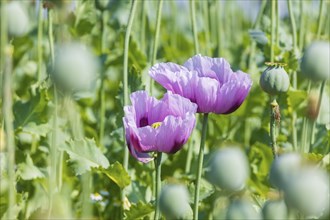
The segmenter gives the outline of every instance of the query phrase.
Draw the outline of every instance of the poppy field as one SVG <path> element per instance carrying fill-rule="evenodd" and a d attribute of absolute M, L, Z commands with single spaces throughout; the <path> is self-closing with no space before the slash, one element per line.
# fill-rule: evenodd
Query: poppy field
<path fill-rule="evenodd" d="M 280 219 L 330 219 L 330 0 L 6 0 L 0 0 L 0 97 L 0 219 L 7 219 L 193 219 Z"/>

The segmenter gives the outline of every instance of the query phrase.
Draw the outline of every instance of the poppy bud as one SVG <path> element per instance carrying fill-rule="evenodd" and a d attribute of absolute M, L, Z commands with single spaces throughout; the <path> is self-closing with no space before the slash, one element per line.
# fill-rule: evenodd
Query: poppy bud
<path fill-rule="evenodd" d="M 13 37 L 19 37 L 24 35 L 28 32 L 29 26 L 29 18 L 27 12 L 22 4 L 18 1 L 11 1 L 6 5 L 7 21 L 7 26 L 9 35 Z"/>
<path fill-rule="evenodd" d="M 300 155 L 293 153 L 289 153 L 280 156 L 273 161 L 270 171 L 270 181 L 271 185 L 277 188 L 282 189 L 283 189 L 294 173 L 296 173 L 301 167 L 301 159 Z"/>
<path fill-rule="evenodd" d="M 224 148 L 216 152 L 212 160 L 210 172 L 210 181 L 217 186 L 223 189 L 233 191 L 239 191 L 245 187 L 245 183 L 249 175 L 248 163 L 245 154 L 238 148 Z"/>
<path fill-rule="evenodd" d="M 232 201 L 227 210 L 226 217 L 227 220 L 250 219 L 256 220 L 261 219 L 261 216 L 260 215 L 255 209 L 250 202 L 249 202 L 242 200 L 236 200 Z"/>
<path fill-rule="evenodd" d="M 262 89 L 267 93 L 271 95 L 276 95 L 280 93 L 287 92 L 289 88 L 290 84 L 289 76 L 288 75 L 284 68 L 280 65 L 275 64 L 273 65 L 268 67 L 262 74 L 260 78 L 260 82 L 259 82 Z"/>
<path fill-rule="evenodd" d="M 321 41 L 316 41 L 308 46 L 303 56 L 301 63 L 301 71 L 302 73 L 305 77 L 314 81 L 318 81 L 329 80 L 330 76 L 330 67 L 329 63 L 330 57 L 330 46 L 329 42 Z"/>
<path fill-rule="evenodd" d="M 288 212 L 287 207 L 284 201 L 282 200 L 268 200 L 264 205 L 262 209 L 263 218 L 265 219 L 274 220 L 279 219 L 277 220 L 287 219 Z"/>
<path fill-rule="evenodd" d="M 165 215 L 167 219 L 192 219 L 192 210 L 189 204 L 189 195 L 187 190 L 185 186 L 181 185 L 174 184 L 171 184 L 164 186 L 161 192 L 159 199 L 159 203 L 161 212 Z"/>

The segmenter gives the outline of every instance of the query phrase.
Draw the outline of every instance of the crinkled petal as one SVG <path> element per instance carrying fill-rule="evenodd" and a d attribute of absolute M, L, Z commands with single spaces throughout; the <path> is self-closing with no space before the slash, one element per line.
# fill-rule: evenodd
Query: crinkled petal
<path fill-rule="evenodd" d="M 252 85 L 252 81 L 248 82 L 242 81 L 230 81 L 222 86 L 220 89 L 218 94 L 214 112 L 218 114 L 227 114 L 231 113 L 237 109 L 238 109 L 245 99 L 248 94 L 250 89 Z"/>
<path fill-rule="evenodd" d="M 195 100 L 195 92 L 194 88 L 196 87 L 196 82 L 198 77 L 196 72 L 191 72 L 186 68 L 182 66 L 172 63 L 161 63 L 155 65 L 149 70 L 149 74 L 153 79 L 164 87 L 168 90 L 185 97 L 193 101 Z"/>
<path fill-rule="evenodd" d="M 135 114 L 136 126 L 139 127 L 145 126 L 149 124 L 147 112 L 148 104 L 150 102 L 150 98 L 147 93 L 146 91 L 138 91 L 131 94 L 130 97 L 132 104 L 133 107 L 135 111 Z"/>
<path fill-rule="evenodd" d="M 213 58 L 205 56 L 198 54 L 187 60 L 184 66 L 188 68 L 189 70 L 193 71 L 193 70 L 198 72 L 198 76 L 203 77 L 208 77 L 213 79 L 217 79 L 220 83 L 221 85 L 229 80 L 230 80 L 231 76 L 233 72 L 232 71 L 229 63 L 223 58 Z"/>
<path fill-rule="evenodd" d="M 157 150 L 161 152 L 170 153 L 174 153 L 181 149 L 182 147 L 187 141 L 190 136 L 193 129 L 195 125 L 196 120 L 194 114 L 189 112 L 183 119 L 179 117 L 169 116 L 165 119 L 162 125 L 158 128 L 156 141 L 158 149 Z"/>
<path fill-rule="evenodd" d="M 196 104 L 191 102 L 189 99 L 185 98 L 180 95 L 176 94 L 171 93 L 173 92 L 168 91 L 164 96 L 162 100 L 162 102 L 166 103 L 168 105 L 166 106 L 170 113 L 170 115 L 176 116 L 179 117 L 185 117 L 186 113 L 188 112 L 192 113 L 196 113 L 197 109 L 197 105 Z"/>
<path fill-rule="evenodd" d="M 135 131 L 135 129 L 130 126 L 128 121 L 127 118 L 123 118 L 123 121 L 125 129 L 125 135 L 128 148 L 132 156 L 136 158 L 138 160 L 144 163 L 147 163 L 154 159 L 148 153 L 144 153 L 137 150 L 137 149 L 141 149 L 140 141 L 138 136 Z"/>
<path fill-rule="evenodd" d="M 198 112 L 201 113 L 206 113 L 213 112 L 217 99 L 218 91 L 220 87 L 219 86 L 219 82 L 214 79 L 209 78 L 205 77 L 202 77 L 198 79 L 197 87 L 195 88 L 196 92 L 196 102 L 198 106 Z"/>

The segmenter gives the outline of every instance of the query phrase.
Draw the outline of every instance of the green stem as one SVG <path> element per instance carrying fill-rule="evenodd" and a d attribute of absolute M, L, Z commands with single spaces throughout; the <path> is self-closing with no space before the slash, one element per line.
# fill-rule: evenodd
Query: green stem
<path fill-rule="evenodd" d="M 202 133 L 200 145 L 200 149 L 198 159 L 198 165 L 196 177 L 196 182 L 195 191 L 194 204 L 193 215 L 193 219 L 198 219 L 198 214 L 199 196 L 199 192 L 200 186 L 201 176 L 203 165 L 204 151 L 206 136 L 207 132 L 208 114 L 209 113 L 204 113 L 203 120 L 202 129 Z"/>
<path fill-rule="evenodd" d="M 205 53 L 206 55 L 210 55 L 210 44 L 209 46 L 210 38 L 210 31 L 209 14 L 209 6 L 208 8 L 209 2 L 207 1 L 203 1 L 203 10 L 204 20 L 205 34 Z"/>
<path fill-rule="evenodd" d="M 3 105 L 4 123 L 6 136 L 7 144 L 8 172 L 7 170 L 9 186 L 8 191 L 8 219 L 15 219 L 14 212 L 14 208 L 16 205 L 16 191 L 15 162 L 15 148 L 14 133 L 13 118 L 12 105 L 13 107 L 12 98 L 12 59 L 14 47 L 9 44 L 5 49 L 4 53 L 6 56 L 5 61 L 3 81 Z"/>
<path fill-rule="evenodd" d="M 157 55 L 158 43 L 159 36 L 160 30 L 161 20 L 162 14 L 162 10 L 163 0 L 158 0 L 157 14 L 156 23 L 155 32 L 153 48 L 152 53 L 151 66 L 153 66 L 156 60 Z M 151 96 L 153 92 L 153 81 L 150 76 L 149 78 L 150 94 Z"/>
<path fill-rule="evenodd" d="M 105 120 L 105 90 L 104 86 L 105 76 L 105 70 L 104 67 L 101 71 L 101 78 L 99 94 L 100 102 L 100 111 L 99 113 L 100 115 L 99 142 L 101 149 L 104 150 L 104 145 L 103 140 L 104 140 Z M 103 10 L 101 13 L 101 54 L 103 54 L 105 49 L 105 42 L 104 44 L 105 36 L 105 27 L 106 19 L 106 15 Z"/>
<path fill-rule="evenodd" d="M 276 1 L 276 9 L 275 7 L 276 13 L 276 41 L 275 39 L 276 43 L 277 48 L 279 45 L 279 29 L 280 21 L 279 12 L 280 14 L 279 7 L 279 3 L 280 2 Z"/>
<path fill-rule="evenodd" d="M 198 54 L 200 50 L 199 47 L 198 39 L 198 35 L 196 25 L 196 15 L 195 4 L 195 0 L 190 0 L 190 4 L 191 18 L 193 34 L 194 42 L 194 46 L 195 54 Z"/>
<path fill-rule="evenodd" d="M 316 39 L 319 39 L 322 31 L 323 19 L 324 21 L 323 17 L 325 17 L 323 13 L 324 11 L 323 9 L 325 2 L 324 0 L 320 0 L 319 11 L 318 24 L 317 28 L 317 32 Z"/>
<path fill-rule="evenodd" d="M 316 136 L 315 130 L 315 126 L 317 119 L 316 117 L 316 119 L 312 121 L 311 128 L 311 136 L 310 140 L 309 149 L 306 151 L 308 152 L 312 150 L 312 147 L 315 141 L 315 134 Z M 321 105 L 324 92 L 325 88 L 326 81 L 324 80 L 321 85 L 320 90 L 318 102 L 317 107 L 317 115 L 318 117 L 319 113 Z"/>
<path fill-rule="evenodd" d="M 274 62 L 274 49 L 275 43 L 274 45 L 275 37 L 275 29 L 276 19 L 276 15 L 275 10 L 277 1 L 276 0 L 272 0 L 271 3 L 271 43 L 270 58 L 271 62 Z"/>
<path fill-rule="evenodd" d="M 301 144 L 300 151 L 301 153 L 305 152 L 307 147 L 307 143 L 310 143 L 306 140 L 308 139 L 307 137 L 309 120 L 305 116 L 303 120 L 302 133 L 301 138 L 301 142 L 300 146 Z M 307 94 L 309 94 L 311 89 L 311 84 L 312 84 L 310 80 L 308 80 Z"/>
<path fill-rule="evenodd" d="M 260 7 L 256 20 L 253 26 L 253 29 L 258 29 L 260 25 L 263 13 L 264 13 L 267 4 L 267 0 L 263 0 Z M 249 55 L 248 68 L 250 72 L 252 69 L 252 64 L 254 61 L 256 46 L 256 42 L 253 40 L 252 40 L 250 56 Z"/>
<path fill-rule="evenodd" d="M 295 20 L 292 8 L 292 4 L 291 0 L 287 0 L 288 7 L 291 24 L 292 34 L 293 49 L 294 53 L 296 53 L 298 49 L 297 46 L 297 33 Z M 296 149 L 297 149 L 297 136 L 296 121 L 297 115 L 295 110 L 293 110 L 291 123 L 293 135 L 293 148 Z M 298 88 L 297 87 L 297 73 L 298 72 L 294 71 L 292 73 L 292 84 L 294 89 Z"/>
<path fill-rule="evenodd" d="M 305 1 L 300 1 L 300 15 L 299 32 L 299 49 L 302 50 L 304 45 L 305 28 L 305 16 L 306 18 L 304 11 Z"/>
<path fill-rule="evenodd" d="M 276 98 L 273 98 L 273 99 L 270 105 L 271 105 L 270 123 L 270 128 L 271 146 L 274 158 L 276 158 L 278 153 L 278 151 L 276 143 L 276 130 L 279 116 L 280 112 L 278 102 L 277 104 Z"/>
<path fill-rule="evenodd" d="M 159 218 L 159 195 L 161 187 L 161 168 L 162 152 L 157 152 L 157 157 L 155 161 L 156 177 L 156 182 L 155 187 L 156 185 L 155 194 L 155 200 L 156 202 L 155 207 L 155 211 L 154 220 L 158 220 Z"/>
<path fill-rule="evenodd" d="M 7 28 L 7 23 L 6 8 L 7 0 L 4 0 L 0 2 L 1 10 L 1 18 L 0 20 L 1 24 L 0 29 L 1 27 L 0 33 L 1 33 L 0 52 L 0 85 L 3 86 L 4 69 L 3 69 L 5 62 L 6 55 L 5 54 L 5 49 L 7 46 L 8 37 Z M 3 90 L 1 88 L 0 90 L 0 96 L 2 99 L 2 94 Z M 2 119 L 2 112 L 0 112 L 0 115 Z"/>
<path fill-rule="evenodd" d="M 134 18 L 137 4 L 137 2 L 136 0 L 132 0 L 132 3 L 128 21 L 128 23 L 125 35 L 124 52 L 124 60 L 123 64 L 124 72 L 123 77 L 124 97 L 124 105 L 128 105 L 129 103 L 128 90 L 128 61 L 129 45 L 130 35 Z M 129 154 L 128 149 L 126 146 L 124 149 L 124 155 L 123 166 L 126 171 L 128 167 L 128 162 Z"/>
<path fill-rule="evenodd" d="M 53 203 L 53 199 L 54 191 L 56 191 L 56 183 L 57 177 L 56 169 L 57 147 L 57 115 L 58 110 L 57 107 L 58 102 L 57 99 L 57 92 L 55 84 L 54 85 L 54 107 L 55 105 L 53 120 L 53 124 L 52 139 L 50 147 L 50 164 L 49 185 L 49 201 L 48 218 L 52 217 L 51 216 Z M 48 9 L 48 34 L 50 51 L 51 63 L 52 68 L 54 64 L 54 49 L 53 30 L 52 26 L 53 20 L 53 11 L 50 9 Z"/>
<path fill-rule="evenodd" d="M 43 37 L 43 1 L 41 0 L 39 1 L 38 18 L 38 54 L 38 81 L 39 83 L 42 79 L 41 80 L 42 75 L 42 71 L 43 53 L 43 49 L 42 45 Z"/>
<path fill-rule="evenodd" d="M 189 142 L 188 147 L 187 157 L 186 162 L 185 169 L 185 173 L 188 174 L 190 173 L 192 159 L 194 146 L 195 146 L 195 141 L 193 138 L 192 140 Z M 194 137 L 193 136 L 192 134 L 192 138 Z"/>
<path fill-rule="evenodd" d="M 216 22 L 217 40 L 218 56 L 221 56 L 223 54 L 222 41 L 222 27 L 223 21 L 222 23 L 221 9 L 223 8 L 220 8 L 220 1 L 216 1 L 215 3 L 215 7 L 217 10 L 215 10 L 216 16 Z M 219 9 L 219 13 L 218 13 L 217 9 L 218 11 Z"/>
<path fill-rule="evenodd" d="M 146 53 L 145 44 L 145 40 L 146 24 L 146 14 L 145 5 L 145 1 L 141 1 L 141 27 L 140 38 L 141 52 L 142 50 L 145 54 Z"/>

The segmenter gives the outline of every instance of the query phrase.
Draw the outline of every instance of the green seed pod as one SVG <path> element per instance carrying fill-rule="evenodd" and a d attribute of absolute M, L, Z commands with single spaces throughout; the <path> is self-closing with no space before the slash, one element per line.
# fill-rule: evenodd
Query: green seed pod
<path fill-rule="evenodd" d="M 329 213 L 330 200 L 329 181 L 329 177 L 327 173 L 322 170 L 318 168 L 313 167 L 309 167 L 302 170 L 296 175 L 292 176 L 291 180 L 286 185 L 284 189 L 284 194 L 286 202 L 288 206 L 296 209 L 306 216 L 308 218 L 318 218 L 324 214 Z"/>
<path fill-rule="evenodd" d="M 280 220 L 287 219 L 288 212 L 287 207 L 284 201 L 282 200 L 272 200 L 274 201 L 268 200 L 264 205 L 262 209 L 263 218 L 269 220 Z"/>
<path fill-rule="evenodd" d="M 24 35 L 28 32 L 29 28 L 29 18 L 27 12 L 22 4 L 18 1 L 11 1 L 6 5 L 7 21 L 7 26 L 8 32 L 11 37 L 19 37 Z"/>
<path fill-rule="evenodd" d="M 161 211 L 167 219 L 192 219 L 192 210 L 189 204 L 189 195 L 187 190 L 185 186 L 181 185 L 174 184 L 170 184 L 165 186 L 164 186 L 160 194 L 159 201 L 160 209 Z"/>
<path fill-rule="evenodd" d="M 243 200 L 235 200 L 233 201 L 232 201 L 227 210 L 226 217 L 227 220 L 238 220 L 247 219 L 245 220 L 251 219 L 255 220 L 262 219 L 261 216 L 255 209 L 251 203 Z"/>
<path fill-rule="evenodd" d="M 290 153 L 282 155 L 274 160 L 271 167 L 269 176 L 271 185 L 277 188 L 282 189 L 284 188 L 288 181 L 290 181 L 293 175 L 300 170 L 302 161 L 300 155 L 299 155 L 295 153 Z"/>
<path fill-rule="evenodd" d="M 329 42 L 321 41 L 316 41 L 309 45 L 304 54 L 302 58 L 301 65 L 301 71 L 302 73 L 305 77 L 314 81 L 318 81 L 329 80 L 330 78 L 330 67 L 329 63 L 330 57 L 330 46 Z"/>
<path fill-rule="evenodd" d="M 260 78 L 260 82 L 259 83 L 262 89 L 267 93 L 271 95 L 276 95 L 280 93 L 287 92 L 289 88 L 290 84 L 289 76 L 283 67 L 275 65 L 276 66 L 269 66 L 262 74 Z"/>
<path fill-rule="evenodd" d="M 88 49 L 84 45 L 77 43 L 68 43 L 61 45 L 57 46 L 55 56 L 55 60 L 53 73 L 52 77 L 58 88 L 62 90 L 70 93 L 81 92 L 86 92 L 90 91 L 93 87 L 98 76 L 98 63 L 96 59 Z"/>
<path fill-rule="evenodd" d="M 225 190 L 235 191 L 239 191 L 245 187 L 245 183 L 249 175 L 248 163 L 245 154 L 238 148 L 222 148 L 216 152 L 212 160 L 210 170 L 210 176 L 209 180 L 214 184 L 219 187 Z"/>
<path fill-rule="evenodd" d="M 103 11 L 108 9 L 109 8 L 110 2 L 112 0 L 95 0 L 95 7 L 100 10 Z"/>

